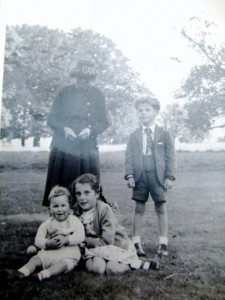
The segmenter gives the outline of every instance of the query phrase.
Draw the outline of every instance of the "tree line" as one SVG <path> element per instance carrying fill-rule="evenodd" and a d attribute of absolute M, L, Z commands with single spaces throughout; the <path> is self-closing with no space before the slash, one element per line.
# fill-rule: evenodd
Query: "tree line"
<path fill-rule="evenodd" d="M 104 93 L 106 97 L 106 106 L 111 127 L 100 137 L 100 142 L 117 144 L 126 142 L 129 134 L 137 125 L 136 114 L 133 104 L 135 98 L 142 94 L 152 94 L 149 88 L 140 81 L 139 74 L 133 71 L 129 64 L 129 61 L 110 39 L 91 30 L 84 30 L 77 28 L 69 32 L 46 28 L 48 27 L 21 25 L 23 26 L 7 26 L 6 32 L 5 60 L 4 65 L 1 138 L 7 135 L 13 138 L 20 138 L 23 145 L 27 137 L 34 137 L 34 144 L 38 146 L 40 138 L 52 134 L 46 125 L 47 115 L 58 90 L 62 86 L 71 83 L 70 72 L 75 66 L 78 59 L 87 58 L 91 60 L 96 64 L 98 73 L 96 84 Z M 184 38 L 194 50 L 199 52 L 205 59 L 204 64 L 193 66 L 190 73 L 182 85 L 174 94 L 174 101 L 161 112 L 161 121 L 166 128 L 170 129 L 175 137 L 184 142 L 201 141 L 213 126 L 215 119 L 224 115 L 225 111 L 224 93 L 225 63 L 225 51 L 223 45 L 213 45 L 210 39 L 210 31 L 216 25 L 201 21 L 195 18 L 190 22 L 202 25 L 202 29 L 194 36 L 189 32 L 189 28 L 184 28 L 181 33 Z"/>

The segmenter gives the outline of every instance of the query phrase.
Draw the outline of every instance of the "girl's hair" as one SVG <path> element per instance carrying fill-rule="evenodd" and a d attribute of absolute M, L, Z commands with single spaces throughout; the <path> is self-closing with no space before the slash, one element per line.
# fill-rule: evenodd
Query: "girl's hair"
<path fill-rule="evenodd" d="M 73 202 L 72 207 L 76 215 L 81 215 L 82 213 L 82 211 L 77 202 L 76 195 L 76 185 L 77 183 L 84 184 L 90 184 L 91 188 L 92 189 L 96 192 L 95 193 L 99 195 L 98 198 L 98 200 L 100 200 L 110 205 L 111 207 L 111 204 L 107 202 L 106 198 L 103 196 L 102 192 L 102 188 L 96 176 L 92 174 L 87 173 L 80 176 L 72 183 L 70 190 L 74 201 Z"/>
<path fill-rule="evenodd" d="M 71 208 L 72 202 L 72 197 L 68 189 L 64 187 L 57 185 L 53 187 L 50 192 L 48 198 L 48 204 L 50 207 L 51 200 L 54 198 L 61 196 L 63 196 L 63 195 L 67 197 L 68 201 L 68 202 Z"/>

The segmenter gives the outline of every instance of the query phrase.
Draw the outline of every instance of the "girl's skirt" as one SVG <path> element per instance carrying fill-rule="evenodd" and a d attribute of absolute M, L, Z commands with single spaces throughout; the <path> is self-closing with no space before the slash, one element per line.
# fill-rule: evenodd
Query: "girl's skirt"
<path fill-rule="evenodd" d="M 123 249 L 114 245 L 110 245 L 102 246 L 94 248 L 85 248 L 85 252 L 82 257 L 86 259 L 94 257 L 99 257 L 108 261 L 112 261 L 119 262 L 125 264 L 133 265 L 138 259 L 138 257 L 136 253 L 135 248 L 131 240 L 128 249 L 126 250 Z"/>

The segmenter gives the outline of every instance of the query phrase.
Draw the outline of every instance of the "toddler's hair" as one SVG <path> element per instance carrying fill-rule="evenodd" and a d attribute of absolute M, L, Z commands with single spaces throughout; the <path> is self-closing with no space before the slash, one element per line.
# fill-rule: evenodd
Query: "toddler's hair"
<path fill-rule="evenodd" d="M 68 202 L 71 208 L 72 201 L 72 197 L 68 189 L 64 187 L 57 185 L 53 187 L 50 192 L 48 198 L 48 204 L 50 205 L 52 199 L 60 196 L 64 196 L 63 195 L 67 197 L 68 198 Z"/>
<path fill-rule="evenodd" d="M 150 96 L 144 96 L 137 98 L 135 102 L 135 108 L 138 109 L 139 105 L 142 104 L 146 103 L 150 105 L 157 111 L 161 110 L 160 109 L 160 103 L 158 99 L 154 97 Z"/>
<path fill-rule="evenodd" d="M 76 185 L 77 183 L 84 184 L 90 184 L 91 188 L 97 193 L 95 194 L 99 194 L 99 195 L 98 199 L 110 205 L 111 207 L 111 205 L 102 194 L 102 188 L 96 176 L 92 174 L 88 173 L 80 176 L 72 183 L 71 188 L 71 193 L 74 199 L 73 209 L 75 214 L 79 216 L 82 212 L 77 203 L 76 196 Z"/>

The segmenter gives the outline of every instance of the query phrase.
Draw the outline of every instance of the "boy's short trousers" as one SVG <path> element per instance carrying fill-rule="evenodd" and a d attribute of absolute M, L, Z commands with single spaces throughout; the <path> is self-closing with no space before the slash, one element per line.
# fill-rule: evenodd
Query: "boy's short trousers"
<path fill-rule="evenodd" d="M 164 202 L 167 200 L 166 197 L 167 190 L 159 184 L 158 180 L 157 180 L 155 172 L 144 172 L 139 181 L 136 183 L 134 189 L 133 187 L 132 198 L 133 200 L 143 202 L 147 202 L 150 193 L 150 195 L 154 202 Z"/>

